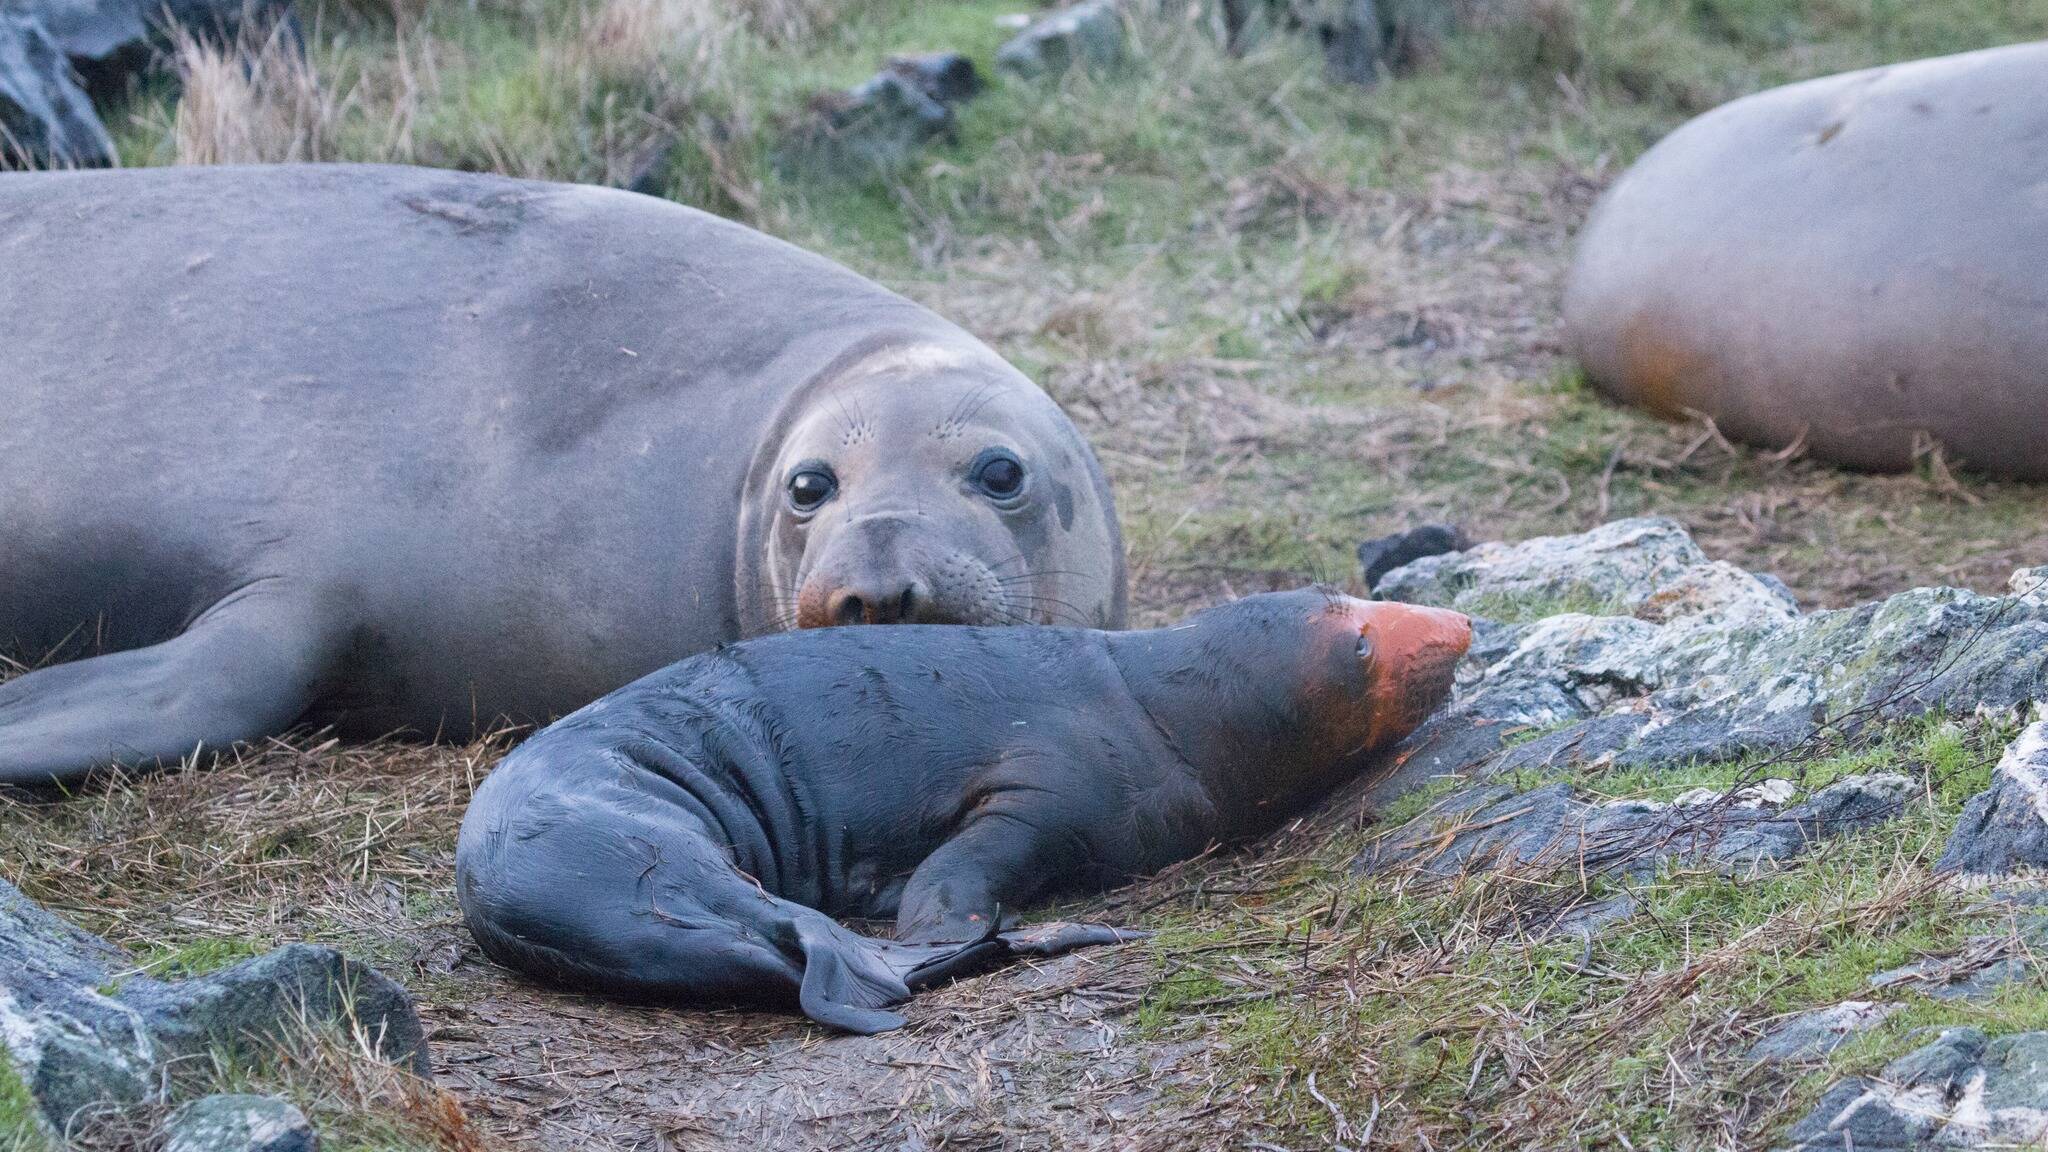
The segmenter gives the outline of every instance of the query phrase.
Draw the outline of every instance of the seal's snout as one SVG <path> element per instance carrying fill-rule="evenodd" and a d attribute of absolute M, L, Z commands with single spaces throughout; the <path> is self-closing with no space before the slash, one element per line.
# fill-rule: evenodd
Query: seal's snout
<path fill-rule="evenodd" d="M 920 581 L 907 576 L 891 580 L 869 580 L 864 587 L 842 587 L 827 595 L 826 616 L 834 626 L 904 623 L 917 620 L 919 612 L 931 601 L 930 592 Z"/>
<path fill-rule="evenodd" d="M 1371 713 L 1370 729 L 1375 735 L 1397 733 L 1396 740 L 1421 724 L 1449 696 L 1456 665 L 1471 643 L 1470 620 L 1455 611 L 1393 602 L 1354 601 L 1350 614 L 1359 632 L 1359 656 L 1365 663 L 1367 692 Z"/>

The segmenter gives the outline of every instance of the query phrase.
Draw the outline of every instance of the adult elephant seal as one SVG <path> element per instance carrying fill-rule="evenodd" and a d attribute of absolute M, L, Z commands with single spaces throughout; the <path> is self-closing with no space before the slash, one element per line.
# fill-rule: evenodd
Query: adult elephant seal
<path fill-rule="evenodd" d="M 1731 436 L 1781 450 L 1802 440 L 1814 456 L 1860 468 L 1900 470 L 1933 442 L 1974 468 L 2019 477 L 2048 478 L 2048 447 L 2040 417 L 2048 408 L 2048 94 L 2048 43 L 2035 43 L 1878 68 L 1792 85 L 1736 101 L 1692 121 L 1652 149 L 1608 191 L 1584 230 L 1563 303 L 1570 338 L 1592 381 L 1611 395 L 1667 415 L 1704 412 Z"/>
<path fill-rule="evenodd" d="M 831 263 L 710 215 L 618 191 L 390 167 L 302 166 L 18 175 L 0 178 L 0 638 L 26 660 L 84 658 L 29 672 L 0 686 L 0 782 L 67 780 L 100 763 L 147 765 L 275 733 L 307 718 L 355 734 L 467 735 L 505 719 L 544 722 L 688 653 L 789 626 L 912 622 L 1120 624 L 1125 603 L 1120 531 L 1092 453 L 1048 396 L 957 327 Z"/>
<path fill-rule="evenodd" d="M 642 679 L 546 729 L 509 755 L 479 788 L 462 824 L 456 859 L 458 899 L 476 940 L 499 962 L 568 986 L 664 1000 L 793 1004 L 819 1023 L 859 1033 L 901 1025 L 890 1008 L 919 987 L 1021 951 L 1042 953 L 1120 938 L 1116 930 L 1063 925 L 1005 931 L 1004 914 L 1047 895 L 1106 885 L 1269 830 L 1373 763 L 1442 702 L 1469 637 L 1468 621 L 1454 612 L 1304 590 L 1245 598 L 1159 631 L 1114 633 L 1066 629 L 862 629 L 769 637 L 695 657 Z M 833 922 L 831 915 L 896 918 L 896 940 L 864 938 Z"/>

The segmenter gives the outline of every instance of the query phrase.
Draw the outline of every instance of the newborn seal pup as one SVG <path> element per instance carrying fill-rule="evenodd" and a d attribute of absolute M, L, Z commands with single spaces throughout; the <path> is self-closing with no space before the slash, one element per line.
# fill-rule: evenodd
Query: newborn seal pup
<path fill-rule="evenodd" d="M 1121 938 L 1114 929 L 1053 925 L 1031 932 L 1004 931 L 1003 914 L 1045 896 L 1111 885 L 1234 840 L 1263 834 L 1372 763 L 1442 703 L 1470 636 L 1466 618 L 1448 611 L 1306 591 L 1255 596 L 1204 612 L 1175 628 L 1121 633 L 1068 629 L 902 628 L 841 630 L 764 638 L 686 660 L 615 692 L 541 732 L 506 757 L 478 790 L 461 826 L 456 862 L 458 899 L 475 938 L 496 961 L 560 984 L 650 999 L 791 1004 L 830 1027 L 867 1034 L 903 1023 L 889 1008 L 920 987 L 1021 951 L 1045 953 Z M 865 938 L 830 917 L 896 918 L 896 940 Z"/>
<path fill-rule="evenodd" d="M 828 624 L 909 622 L 1120 627 L 1126 610 L 1122 545 L 1110 495 L 1090 450 L 1052 400 L 956 326 L 836 265 L 738 225 L 666 202 L 612 190 L 394 167 L 297 165 L 17 174 L 0 180 L 0 654 L 47 666 L 0 685 L 0 783 L 67 781 L 102 763 L 148 766 L 314 722 L 354 738 L 402 731 L 462 738 L 506 720 L 544 723 L 676 659 L 749 635 Z"/>

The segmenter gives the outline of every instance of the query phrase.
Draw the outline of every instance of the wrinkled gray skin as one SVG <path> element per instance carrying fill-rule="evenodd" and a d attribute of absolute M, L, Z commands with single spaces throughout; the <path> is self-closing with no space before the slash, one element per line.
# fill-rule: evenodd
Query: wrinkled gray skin
<path fill-rule="evenodd" d="M 742 637 L 802 624 L 911 621 L 1121 626 L 1125 602 L 1121 541 L 1109 494 L 1090 451 L 1048 396 L 959 328 L 841 268 L 745 228 L 665 202 L 616 191 L 397 167 L 294 166 L 0 176 L 0 644 L 25 661 L 67 660 L 0 685 L 0 782 L 68 780 L 101 763 L 147 765 L 279 732 L 303 720 L 336 724 L 344 735 L 471 735 L 500 721 L 546 721 L 679 657 Z M 998 502 L 970 482 L 969 467 L 992 450 L 1010 452 L 1026 471 L 1020 495 Z M 784 486 L 805 461 L 836 470 L 837 494 L 799 515 Z"/>
<path fill-rule="evenodd" d="M 482 784 L 465 816 L 456 854 L 457 894 L 471 931 L 493 959 L 558 983 L 662 1000 L 788 1003 L 834 1028 L 870 1033 L 903 1023 L 889 1008 L 920 987 L 1017 953 L 1042 954 L 1120 938 L 1114 930 L 1063 924 L 1004 931 L 1006 916 L 1034 899 L 1113 883 L 1269 830 L 1373 763 L 1444 700 L 1470 632 L 1460 614 L 1304 590 L 1256 596 L 1209 610 L 1173 628 L 1121 633 L 1067 629 L 848 629 L 765 638 L 684 660 L 593 703 L 516 748 Z M 896 940 L 868 939 L 833 922 L 832 915 L 896 918 Z"/>
<path fill-rule="evenodd" d="M 1582 233 L 1563 303 L 1569 336 L 1591 379 L 1608 394 L 1672 417 L 1703 411 L 1731 436 L 1775 449 L 1801 439 L 1818 459 L 1890 471 L 1910 466 L 1922 433 L 1974 468 L 2020 477 L 2048 478 L 2048 440 L 2039 434 L 2048 388 L 2048 72 L 2048 43 L 2033 43 L 1856 72 L 1779 88 L 1736 101 L 1684 125 L 1648 153 L 1605 195 Z"/>

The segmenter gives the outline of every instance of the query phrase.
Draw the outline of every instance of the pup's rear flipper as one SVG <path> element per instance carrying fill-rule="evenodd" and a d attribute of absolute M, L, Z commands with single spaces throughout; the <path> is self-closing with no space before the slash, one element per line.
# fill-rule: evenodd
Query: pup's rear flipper
<path fill-rule="evenodd" d="M 862 936 L 835 925 L 828 937 L 806 930 L 801 936 L 806 964 L 799 1001 L 805 1014 L 817 1022 L 848 1032 L 867 1035 L 903 1026 L 904 1017 L 887 1009 L 908 999 L 914 992 L 992 970 L 1025 957 L 1051 957 L 1084 947 L 1120 943 L 1144 938 L 1147 933 L 1096 925 L 1051 922 L 1011 931 L 995 931 L 968 943 L 905 943 Z"/>

